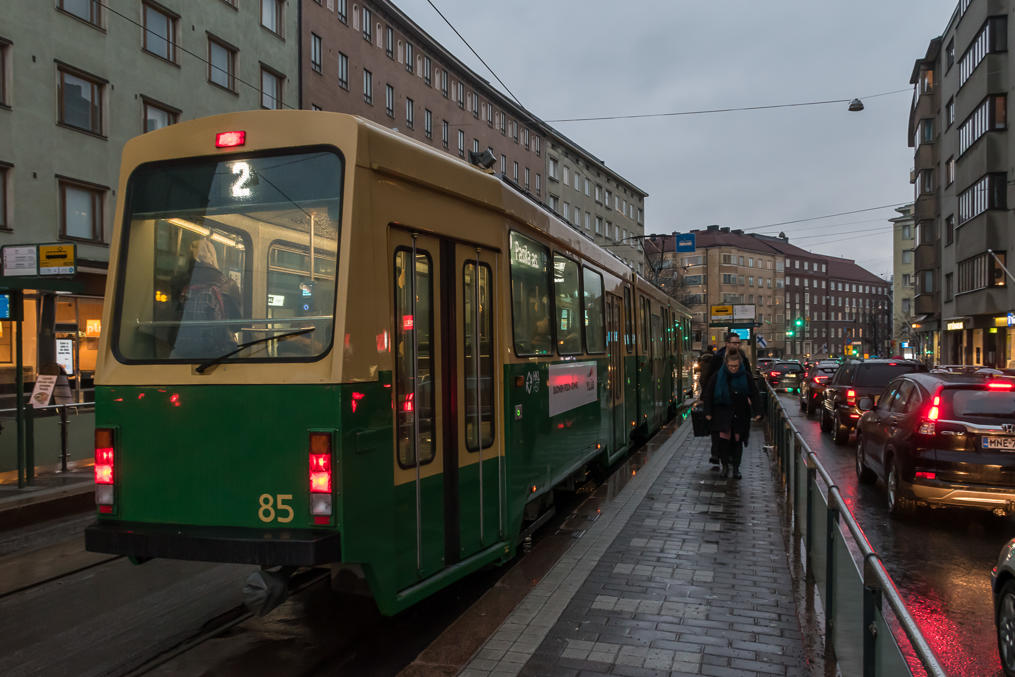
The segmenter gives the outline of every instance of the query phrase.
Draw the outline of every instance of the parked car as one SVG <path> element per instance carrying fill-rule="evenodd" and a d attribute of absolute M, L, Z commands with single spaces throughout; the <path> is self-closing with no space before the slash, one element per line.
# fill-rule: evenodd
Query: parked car
<path fill-rule="evenodd" d="M 910 373 L 891 381 L 875 405 L 873 397 L 864 394 L 857 405 L 865 412 L 857 425 L 856 470 L 860 482 L 872 482 L 879 478 L 885 481 L 890 514 L 896 515 L 918 505 L 975 507 L 1006 515 L 1015 511 L 1015 383 L 1010 379 L 985 379 L 976 375 Z"/>
<path fill-rule="evenodd" d="M 820 415 L 820 426 L 822 431 L 831 433 L 836 444 L 846 444 L 862 413 L 857 406 L 859 399 L 864 396 L 877 397 L 891 380 L 902 374 L 922 370 L 923 366 L 916 361 L 883 359 L 871 360 L 848 360 L 843 363 L 832 378 L 825 384 Z"/>
<path fill-rule="evenodd" d="M 1007 677 L 1015 677 L 1015 539 L 1011 539 L 1001 550 L 997 563 L 992 570 L 991 577 L 994 606 L 994 617 L 1001 665 Z"/>
<path fill-rule="evenodd" d="M 784 390 L 788 392 L 794 392 L 798 389 L 803 373 L 803 368 L 798 362 L 790 361 L 779 361 L 767 367 L 767 374 L 766 378 L 774 390 Z"/>
<path fill-rule="evenodd" d="M 800 410 L 805 412 L 808 416 L 813 414 L 821 401 L 825 387 L 825 383 L 835 374 L 839 366 L 836 361 L 829 360 L 816 363 L 809 368 L 803 378 L 799 390 L 799 400 Z"/>

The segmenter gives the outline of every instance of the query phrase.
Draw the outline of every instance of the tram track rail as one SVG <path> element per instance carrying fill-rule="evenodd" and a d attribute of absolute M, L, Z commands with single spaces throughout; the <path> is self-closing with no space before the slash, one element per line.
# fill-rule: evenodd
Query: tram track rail
<path fill-rule="evenodd" d="M 124 559 L 124 555 L 114 555 L 96 562 L 69 570 L 25 585 L 0 594 L 0 601 L 13 596 L 75 575 L 110 563 L 117 560 Z"/>

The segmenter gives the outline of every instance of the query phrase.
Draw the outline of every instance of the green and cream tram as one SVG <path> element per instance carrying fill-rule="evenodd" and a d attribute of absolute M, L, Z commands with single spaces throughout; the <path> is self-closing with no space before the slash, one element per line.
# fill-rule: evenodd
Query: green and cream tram
<path fill-rule="evenodd" d="M 96 524 L 85 532 L 88 549 L 128 555 L 248 563 L 267 568 L 349 564 L 360 566 L 382 613 L 393 614 L 473 570 L 511 558 L 527 523 L 552 501 L 553 489 L 594 464 L 610 465 L 672 417 L 687 384 L 688 312 L 613 256 L 500 179 L 409 138 L 353 116 L 305 111 L 252 111 L 182 123 L 132 139 L 123 154 L 104 320 L 96 382 Z"/>

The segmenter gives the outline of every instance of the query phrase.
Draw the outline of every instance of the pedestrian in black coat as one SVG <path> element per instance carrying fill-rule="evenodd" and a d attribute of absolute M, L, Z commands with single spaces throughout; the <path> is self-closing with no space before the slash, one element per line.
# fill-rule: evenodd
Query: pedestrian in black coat
<path fill-rule="evenodd" d="M 705 391 L 705 386 L 720 369 L 724 363 L 728 352 L 740 352 L 741 358 L 741 368 L 747 374 L 748 378 L 752 378 L 751 365 L 746 356 L 740 351 L 741 339 L 737 333 L 730 331 L 725 336 L 725 345 L 718 351 L 713 354 L 711 360 L 700 369 L 699 380 L 702 390 L 702 399 Z M 713 433 L 709 460 L 713 467 L 713 471 L 719 471 L 720 458 L 719 453 L 720 439 L 717 433 Z"/>
<path fill-rule="evenodd" d="M 727 351 L 723 362 L 704 388 L 702 394 L 704 413 L 709 421 L 718 457 L 722 465 L 721 477 L 741 478 L 740 467 L 744 443 L 748 441 L 753 411 L 759 401 L 757 390 L 753 379 L 743 366 L 743 359 L 738 351 Z"/>

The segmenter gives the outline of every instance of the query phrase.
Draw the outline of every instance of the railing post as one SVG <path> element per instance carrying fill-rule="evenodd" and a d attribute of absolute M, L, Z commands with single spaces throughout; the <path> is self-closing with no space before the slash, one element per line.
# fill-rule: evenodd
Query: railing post
<path fill-rule="evenodd" d="M 26 484 L 33 484 L 35 475 L 35 452 L 34 421 L 35 415 L 34 408 L 29 400 L 27 405 L 24 409 L 25 441 L 25 472 Z"/>
<path fill-rule="evenodd" d="M 795 502 L 792 498 L 793 486 L 793 463 L 794 453 L 797 442 L 796 436 L 791 431 L 788 431 L 789 439 L 789 443 L 787 447 L 785 472 L 786 480 L 785 484 L 786 490 L 786 496 L 785 500 L 790 507 L 791 511 L 795 511 Z"/>
<path fill-rule="evenodd" d="M 61 472 L 65 474 L 68 470 L 68 457 L 69 453 L 68 444 L 68 419 L 67 406 L 65 405 L 59 408 L 61 432 Z"/>
<path fill-rule="evenodd" d="M 877 585 L 876 578 L 871 570 L 871 554 L 864 558 L 863 577 L 863 638 L 862 655 L 863 677 L 875 677 L 877 671 L 876 666 L 876 639 L 877 635 L 876 612 L 882 608 L 882 591 Z"/>
<path fill-rule="evenodd" d="M 839 513 L 837 508 L 829 506 L 826 513 L 826 536 L 825 551 L 826 569 L 825 573 L 826 579 L 826 593 L 824 601 L 826 620 L 826 646 L 834 646 L 834 634 L 836 612 L 834 551 L 835 535 L 838 527 Z M 833 489 L 837 490 L 837 485 L 829 486 L 827 494 L 830 505 Z"/>
<path fill-rule="evenodd" d="M 814 576 L 810 566 L 811 558 L 811 549 L 813 541 L 813 512 L 811 508 L 813 499 L 813 493 L 816 489 L 816 478 L 817 472 L 812 459 L 808 457 L 807 461 L 806 482 L 806 509 L 805 532 L 805 550 L 807 554 L 807 559 L 808 565 L 807 570 L 809 576 Z"/>

